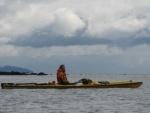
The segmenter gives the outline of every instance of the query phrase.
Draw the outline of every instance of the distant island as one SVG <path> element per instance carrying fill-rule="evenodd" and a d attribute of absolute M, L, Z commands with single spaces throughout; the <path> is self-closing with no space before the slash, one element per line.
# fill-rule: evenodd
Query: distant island
<path fill-rule="evenodd" d="M 31 73 L 19 72 L 14 71 L 8 72 L 0 71 L 0 75 L 49 75 L 44 73 L 45 72 L 35 73 Z"/>
<path fill-rule="evenodd" d="M 34 72 L 28 69 L 19 67 L 11 66 L 3 66 L 5 67 L 0 67 L 0 75 L 49 75 L 47 74 L 46 74 L 43 72 L 38 73 L 34 73 Z"/>
<path fill-rule="evenodd" d="M 33 73 L 33 71 L 25 68 L 13 66 L 3 66 L 5 67 L 0 67 L 0 71 L 7 72 L 12 72 L 10 71 L 18 72 L 22 72 L 20 73 L 24 72 L 29 73 Z"/>

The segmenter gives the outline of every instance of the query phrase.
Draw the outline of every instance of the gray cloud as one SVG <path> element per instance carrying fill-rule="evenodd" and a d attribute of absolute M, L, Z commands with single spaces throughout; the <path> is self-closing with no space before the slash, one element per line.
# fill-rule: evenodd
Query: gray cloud
<path fill-rule="evenodd" d="M 134 69 L 141 69 L 140 65 L 149 67 L 150 65 L 149 59 L 150 55 L 148 54 L 149 50 L 150 40 L 150 17 L 149 13 L 150 9 L 150 4 L 149 0 L 131 0 L 108 0 L 110 1 L 102 0 L 62 0 L 64 1 L 56 0 L 47 1 L 35 0 L 26 1 L 12 0 L 14 1 L 6 0 L 1 0 L 0 3 L 0 55 L 2 63 L 3 64 L 8 61 L 16 64 L 17 59 L 21 61 L 28 57 L 28 62 L 25 61 L 21 64 L 27 66 L 33 59 L 32 67 L 38 67 L 34 63 L 39 61 L 41 64 L 48 66 L 47 59 L 52 58 L 53 65 L 65 62 L 69 65 L 70 63 L 80 67 L 84 67 L 84 64 L 100 67 L 104 70 L 104 67 L 109 67 L 109 70 L 117 70 L 119 67 L 126 68 L 125 70 L 129 70 L 129 67 L 140 66 Z M 111 69 L 111 65 L 115 65 L 115 62 L 117 62 L 115 69 Z M 64 59 L 59 60 L 60 55 Z M 13 56 L 14 61 L 10 60 Z M 99 70 L 95 68 L 93 71 Z M 88 64 L 87 61 L 92 61 Z M 82 61 L 82 65 L 79 63 Z M 56 59 L 52 57 L 57 57 Z M 108 71 L 105 69 L 106 73 Z M 45 63 L 41 63 L 42 61 Z"/>
<path fill-rule="evenodd" d="M 149 9 L 148 1 L 143 2 L 139 1 L 134 4 L 134 1 L 126 2 L 122 0 L 117 2 L 119 3 L 117 4 L 112 0 L 108 2 L 103 1 L 98 1 L 94 2 L 90 0 L 83 4 L 78 4 L 78 1 L 74 1 L 70 2 L 66 0 L 66 3 L 59 1 L 47 1 L 43 2 L 39 1 L 23 1 L 18 1 L 8 2 L 8 1 L 1 3 L 1 11 L 0 15 L 3 15 L 0 22 L 1 28 L 0 37 L 1 35 L 1 43 L 14 44 L 20 46 L 44 47 L 59 46 L 82 45 L 91 45 L 104 44 L 112 46 L 128 47 L 135 46 L 139 44 L 149 44 L 150 30 L 149 25 L 150 27 L 150 18 L 149 13 L 150 7 Z"/>
<path fill-rule="evenodd" d="M 150 45 L 150 40 L 149 36 L 150 34 L 149 30 L 145 29 L 135 33 L 130 33 L 119 31 L 114 30 L 110 29 L 112 30 L 105 31 L 100 38 L 98 37 L 92 37 L 92 38 L 87 36 L 87 37 L 83 35 L 84 33 L 84 31 L 81 32 L 81 31 L 74 36 L 68 38 L 61 36 L 54 36 L 50 34 L 33 33 L 33 34 L 28 36 L 24 36 L 15 40 L 11 42 L 8 43 L 10 44 L 20 46 L 29 46 L 37 48 L 44 47 L 61 46 L 65 46 L 90 45 L 99 45 L 103 44 L 109 46 L 114 46 L 124 48 L 128 48 L 136 46 L 145 44 Z M 112 36 L 112 40 L 111 38 Z"/>

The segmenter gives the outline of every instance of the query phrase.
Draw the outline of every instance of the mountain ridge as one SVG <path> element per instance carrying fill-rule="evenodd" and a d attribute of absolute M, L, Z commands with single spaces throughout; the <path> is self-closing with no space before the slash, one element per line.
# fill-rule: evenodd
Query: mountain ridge
<path fill-rule="evenodd" d="M 25 68 L 13 66 L 2 66 L 4 67 L 0 67 L 0 71 L 3 72 L 13 72 L 11 71 L 18 72 L 22 72 L 29 73 L 33 73 L 33 71 Z"/>

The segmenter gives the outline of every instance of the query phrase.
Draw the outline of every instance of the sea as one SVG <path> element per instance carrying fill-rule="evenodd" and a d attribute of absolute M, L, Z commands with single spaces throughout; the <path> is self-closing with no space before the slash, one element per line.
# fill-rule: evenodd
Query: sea
<path fill-rule="evenodd" d="M 128 88 L 117 88 L 95 89 L 59 89 L 1 89 L 0 87 L 0 113 L 150 113 L 150 75 L 148 74 L 88 74 L 82 75 L 78 74 L 80 75 L 68 75 L 68 80 L 71 82 L 75 82 L 83 78 L 86 78 L 91 79 L 95 81 L 130 81 L 128 80 L 137 81 L 142 81 L 143 83 L 141 87 L 132 89 Z M 1 75 L 0 78 L 0 83 L 30 83 L 34 82 L 39 83 L 47 83 L 55 80 L 56 82 L 56 76 L 55 74 L 53 75 L 40 76 L 34 75 L 30 75 L 26 76 L 20 75 Z"/>

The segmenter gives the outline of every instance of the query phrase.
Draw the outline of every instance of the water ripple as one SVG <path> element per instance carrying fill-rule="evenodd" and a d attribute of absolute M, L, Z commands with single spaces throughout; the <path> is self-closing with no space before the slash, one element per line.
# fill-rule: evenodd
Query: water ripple
<path fill-rule="evenodd" d="M 105 78 L 105 80 L 108 80 L 113 81 L 116 77 L 118 81 L 119 80 L 125 81 L 129 79 L 130 80 L 131 79 L 135 81 L 143 81 L 144 83 L 140 88 L 134 89 L 110 89 L 56 89 L 18 89 L 10 90 L 0 89 L 0 113 L 150 113 L 150 100 L 149 96 L 150 92 L 149 88 L 150 84 L 149 82 L 150 80 L 150 76 L 148 75 L 143 77 L 139 75 L 134 75 L 130 76 L 126 75 L 126 76 L 121 75 L 119 76 L 111 75 L 111 79 L 109 75 L 102 76 L 104 75 L 98 76 L 100 75 L 89 75 L 88 78 L 92 78 L 96 80 L 100 78 Z M 40 82 L 45 81 L 49 79 L 54 79 L 54 76 L 46 76 L 42 77 L 34 76 L 24 77 L 0 76 L 0 82 L 13 82 L 26 81 L 31 82 Z M 74 81 L 78 78 L 80 80 L 80 76 L 71 76 L 71 80 Z"/>

